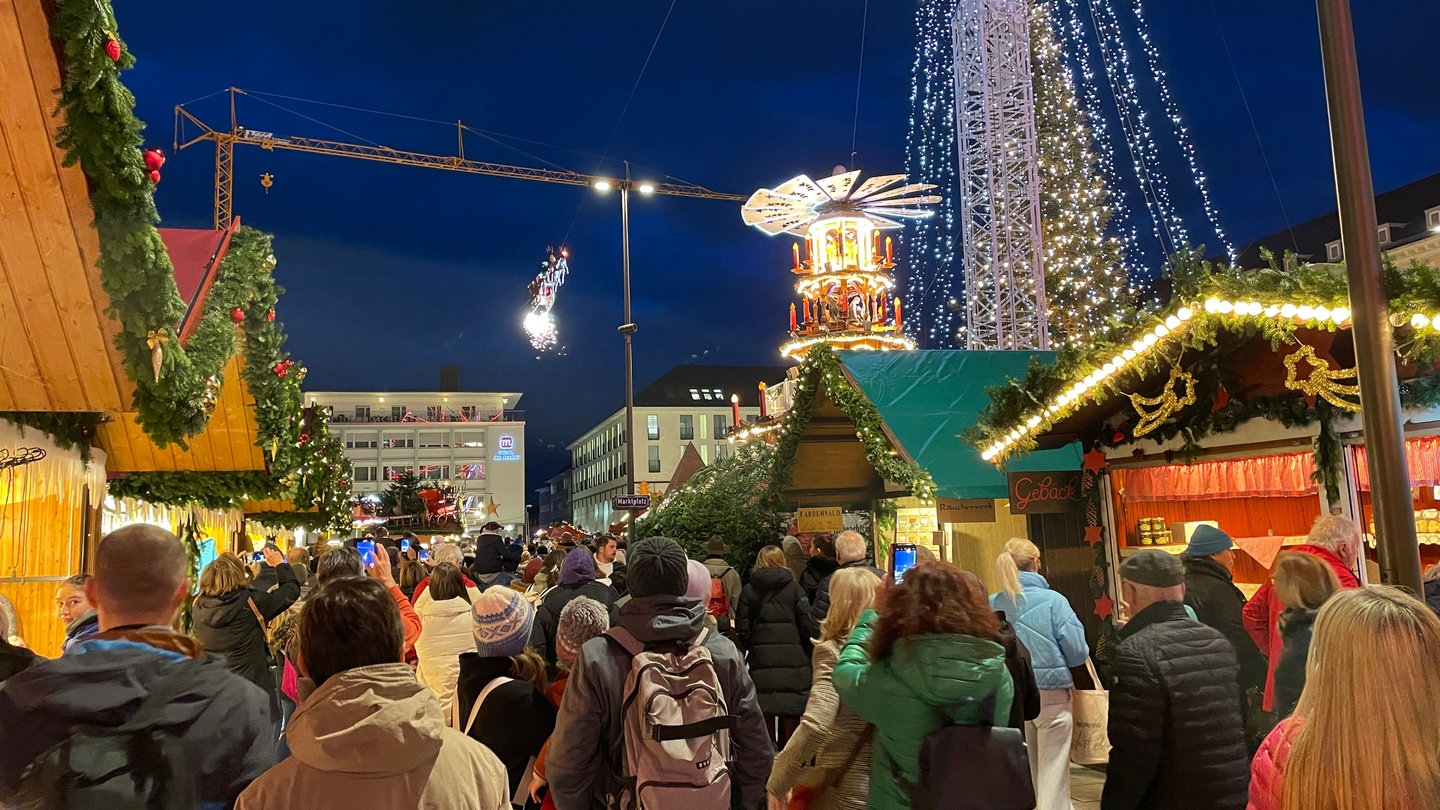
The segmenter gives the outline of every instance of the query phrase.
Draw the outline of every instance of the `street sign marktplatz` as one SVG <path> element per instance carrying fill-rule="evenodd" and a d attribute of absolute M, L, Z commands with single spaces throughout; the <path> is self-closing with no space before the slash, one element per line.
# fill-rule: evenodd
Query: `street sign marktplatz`
<path fill-rule="evenodd" d="M 643 511 L 648 509 L 650 505 L 650 496 L 646 495 L 621 495 L 613 498 L 612 505 L 615 510 L 624 511 Z"/>

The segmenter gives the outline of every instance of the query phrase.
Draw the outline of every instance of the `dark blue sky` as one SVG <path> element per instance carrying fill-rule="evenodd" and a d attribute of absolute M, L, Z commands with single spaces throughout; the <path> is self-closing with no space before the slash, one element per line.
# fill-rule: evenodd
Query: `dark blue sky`
<path fill-rule="evenodd" d="M 506 136 L 528 155 L 470 135 L 467 157 L 606 174 L 630 159 L 636 178 L 669 176 L 742 195 L 805 171 L 817 177 L 849 159 L 863 0 L 678 2 L 620 127 L 615 125 L 670 3 L 666 0 L 479 0 L 318 4 L 256 0 L 242 4 L 122 1 L 116 3 L 122 35 L 140 62 L 127 76 L 153 144 L 170 147 L 173 106 L 230 86 L 428 119 L 455 120 Z M 575 188 L 242 147 L 236 154 L 236 211 L 246 223 L 274 233 L 290 350 L 310 368 L 308 387 L 327 390 L 434 388 L 442 363 L 459 363 L 466 389 L 524 391 L 534 484 L 565 464 L 545 446 L 562 446 L 623 402 L 618 199 Z M 1334 196 L 1313 3 L 1304 0 L 1148 2 L 1153 32 L 1227 230 L 1239 244 L 1283 228 L 1285 223 L 1220 38 L 1223 31 L 1289 217 L 1294 223 L 1333 209 Z M 776 361 L 791 295 L 788 244 L 742 226 L 737 203 L 670 198 L 631 201 L 637 386 L 681 362 L 764 363 Z M 1376 188 L 1382 190 L 1440 170 L 1440 91 L 1429 56 L 1440 7 L 1411 0 L 1364 0 L 1356 20 Z M 914 40 L 912 2 L 870 3 L 858 137 L 858 167 L 874 173 L 903 170 Z M 452 127 L 265 97 L 317 121 L 294 116 L 256 98 L 242 99 L 240 122 L 249 128 L 449 154 L 456 145 Z M 536 359 L 519 328 L 526 287 L 549 245 L 566 239 L 574 272 L 555 305 L 567 356 Z M 205 144 L 170 156 L 156 199 L 168 227 L 209 226 L 214 152 Z M 229 122 L 219 96 L 190 108 L 215 125 Z M 258 182 L 263 171 L 276 179 L 267 195 Z"/>

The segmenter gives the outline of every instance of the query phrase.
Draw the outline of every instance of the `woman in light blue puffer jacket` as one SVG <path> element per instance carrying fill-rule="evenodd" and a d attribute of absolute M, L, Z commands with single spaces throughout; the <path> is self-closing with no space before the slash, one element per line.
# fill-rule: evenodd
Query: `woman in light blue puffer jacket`
<path fill-rule="evenodd" d="M 1072 732 L 1072 702 L 1074 682 L 1068 668 L 1084 665 L 1089 653 L 1082 624 L 1066 598 L 1052 590 L 1040 572 L 1040 551 L 1029 539 L 1010 539 L 997 560 L 997 572 L 1003 589 L 990 597 L 992 608 L 1003 613 L 1029 651 L 1037 684 L 1041 691 L 1041 713 L 1035 720 L 1026 722 L 1026 735 L 1037 800 L 1037 810 L 1072 810 L 1070 795 L 1069 762 Z"/>

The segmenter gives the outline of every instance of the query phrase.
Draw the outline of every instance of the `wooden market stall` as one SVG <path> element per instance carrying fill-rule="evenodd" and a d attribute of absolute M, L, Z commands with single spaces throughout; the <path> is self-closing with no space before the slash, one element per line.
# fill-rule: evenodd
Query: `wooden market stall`
<path fill-rule="evenodd" d="M 1269 579 L 1277 553 L 1304 540 L 1317 516 L 1332 513 L 1351 515 L 1363 528 L 1371 523 L 1354 357 L 1341 267 L 1309 265 L 1298 271 L 1245 272 L 1207 266 L 1180 286 L 1174 303 L 1143 327 L 1108 344 L 1082 348 L 1059 365 L 1037 370 L 1014 384 L 1014 395 L 999 395 L 971 438 L 989 461 L 1011 464 L 1029 450 L 1079 442 L 1088 449 L 1085 468 L 1100 476 L 1105 497 L 1092 529 L 1112 567 L 1136 549 L 1151 546 L 1179 554 L 1194 526 L 1206 521 L 1229 533 L 1246 553 L 1237 557 L 1236 584 L 1249 594 Z M 1389 269 L 1399 374 L 1422 563 L 1440 562 L 1440 508 L 1436 496 L 1440 424 L 1439 301 L 1431 301 L 1433 269 L 1418 267 Z M 1350 563 L 1364 579 L 1378 581 L 1372 537 L 1369 552 Z"/>
<path fill-rule="evenodd" d="M 808 517 L 816 507 L 840 507 L 845 514 L 872 514 L 878 550 L 882 565 L 890 542 L 913 542 L 976 574 L 995 591 L 994 562 L 1007 539 L 1027 535 L 1041 546 L 1047 571 L 1089 570 L 1092 553 L 1073 513 L 1035 518 L 1012 510 L 1007 477 L 981 458 L 979 451 L 958 443 L 955 437 L 968 428 L 988 401 L 985 389 L 1023 372 L 1037 352 L 910 351 L 877 352 L 814 350 L 801 362 L 792 406 L 775 435 L 779 462 L 794 461 L 782 479 L 782 506 Z M 1081 457 L 1073 447 L 1035 454 L 1016 469 L 1036 471 L 1078 469 Z M 1082 609 L 1092 598 L 1086 578 L 1057 576 L 1051 583 Z"/>

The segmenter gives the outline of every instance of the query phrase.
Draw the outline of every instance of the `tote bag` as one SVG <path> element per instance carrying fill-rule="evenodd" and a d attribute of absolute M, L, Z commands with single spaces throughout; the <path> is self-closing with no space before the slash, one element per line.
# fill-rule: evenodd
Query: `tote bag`
<path fill-rule="evenodd" d="M 1108 764 L 1111 746 L 1108 737 L 1109 693 L 1103 687 L 1092 660 L 1087 657 L 1086 666 L 1096 688 L 1089 690 L 1078 690 L 1074 692 L 1072 708 L 1073 722 L 1071 761 L 1079 765 L 1091 765 Z"/>

